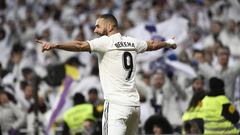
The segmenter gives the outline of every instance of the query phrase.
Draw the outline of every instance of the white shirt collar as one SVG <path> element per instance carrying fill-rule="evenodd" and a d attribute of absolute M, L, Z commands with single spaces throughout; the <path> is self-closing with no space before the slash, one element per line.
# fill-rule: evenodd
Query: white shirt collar
<path fill-rule="evenodd" d="M 122 35 L 120 33 L 116 33 L 110 36 L 108 37 L 120 37 Z"/>

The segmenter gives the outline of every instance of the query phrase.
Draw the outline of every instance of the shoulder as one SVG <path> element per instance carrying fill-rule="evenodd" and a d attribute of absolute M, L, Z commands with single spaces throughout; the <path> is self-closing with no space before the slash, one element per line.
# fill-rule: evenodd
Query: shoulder
<path fill-rule="evenodd" d="M 220 104 L 229 103 L 230 102 L 228 98 L 227 97 L 223 95 L 218 95 L 220 96 L 205 96 L 202 101 L 207 102 L 220 103 Z"/>
<path fill-rule="evenodd" d="M 224 103 L 229 103 L 230 102 L 228 98 L 224 95 L 219 95 L 221 96 L 217 96 L 218 100 Z"/>
<path fill-rule="evenodd" d="M 108 49 L 109 45 L 111 41 L 109 37 L 107 36 L 103 36 L 96 38 L 92 40 L 86 41 L 89 43 L 91 50 L 91 51 L 102 52 L 106 52 Z"/>
<path fill-rule="evenodd" d="M 91 40 L 90 39 L 90 43 L 92 41 L 104 41 L 109 40 L 109 37 L 107 36 L 103 36 L 95 38 Z"/>
<path fill-rule="evenodd" d="M 134 43 L 136 51 L 139 53 L 141 53 L 147 50 L 147 41 L 143 40 L 128 36 L 126 36 L 127 40 Z"/>
<path fill-rule="evenodd" d="M 123 36 L 128 40 L 133 42 L 137 42 L 142 41 L 138 39 L 130 36 Z"/>

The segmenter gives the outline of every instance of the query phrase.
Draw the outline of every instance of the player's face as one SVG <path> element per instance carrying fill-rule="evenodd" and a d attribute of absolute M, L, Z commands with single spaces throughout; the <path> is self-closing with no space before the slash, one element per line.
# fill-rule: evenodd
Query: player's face
<path fill-rule="evenodd" d="M 94 33 L 95 33 L 100 36 L 107 35 L 108 35 L 107 29 L 106 25 L 107 26 L 104 22 L 104 19 L 100 18 L 98 19 L 97 20 L 95 26 Z"/>

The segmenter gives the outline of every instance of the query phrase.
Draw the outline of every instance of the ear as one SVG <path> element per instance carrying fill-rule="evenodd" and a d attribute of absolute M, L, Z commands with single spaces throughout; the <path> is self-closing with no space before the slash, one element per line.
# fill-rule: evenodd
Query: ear
<path fill-rule="evenodd" d="M 108 32 L 109 32 L 113 31 L 113 27 L 111 23 L 109 23 L 107 27 Z"/>

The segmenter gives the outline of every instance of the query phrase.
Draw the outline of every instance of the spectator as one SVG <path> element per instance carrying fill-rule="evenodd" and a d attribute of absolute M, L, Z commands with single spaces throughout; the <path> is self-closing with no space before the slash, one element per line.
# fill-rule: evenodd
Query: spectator
<path fill-rule="evenodd" d="M 85 102 L 85 100 L 84 96 L 80 93 L 76 93 L 73 98 L 74 102 L 74 107 L 70 109 L 64 113 L 64 124 L 63 133 L 61 134 L 65 135 L 76 134 L 81 134 L 82 131 L 83 133 L 83 125 L 84 121 L 89 119 L 93 120 L 95 119 L 94 114 L 94 109 L 93 105 L 90 104 Z"/>
<path fill-rule="evenodd" d="M 219 41 L 219 35 L 222 29 L 222 23 L 218 21 L 215 20 L 211 22 L 211 27 L 209 31 L 210 32 L 209 35 L 206 36 L 204 40 L 204 46 L 205 48 L 213 46 L 216 41 Z"/>
<path fill-rule="evenodd" d="M 16 70 L 16 67 L 19 66 L 23 56 L 24 49 L 21 44 L 16 43 L 13 47 L 12 49 L 10 58 L 8 63 L 7 68 L 10 72 L 17 72 L 13 70 Z M 20 75 L 16 73 L 15 76 Z"/>
<path fill-rule="evenodd" d="M 201 100 L 206 96 L 205 91 L 196 91 L 191 99 L 191 100 L 188 107 L 186 111 L 183 115 L 182 117 L 183 123 L 183 133 L 186 134 L 203 134 L 204 129 L 203 126 L 203 121 L 202 119 L 200 110 L 201 106 Z"/>
<path fill-rule="evenodd" d="M 33 95 L 33 88 L 32 84 L 24 81 L 19 85 L 21 85 L 21 89 L 23 92 L 23 97 L 20 97 L 19 102 L 22 110 L 25 110 L 23 111 L 28 112 L 30 108 L 31 104 L 35 103 L 34 102 Z"/>
<path fill-rule="evenodd" d="M 225 84 L 225 88 L 226 96 L 232 101 L 233 101 L 235 97 L 234 92 L 234 87 L 236 80 L 237 77 L 240 73 L 240 65 L 238 64 L 239 62 L 234 63 L 237 65 L 233 66 L 233 65 L 231 66 L 229 62 L 231 54 L 231 53 L 228 47 L 224 46 L 223 47 L 219 47 L 217 51 L 217 66 L 205 65 L 201 64 L 200 66 L 199 64 L 199 70 L 201 71 L 202 75 L 208 79 L 209 79 L 214 76 L 218 76 L 219 78 L 223 79 Z"/>
<path fill-rule="evenodd" d="M 193 50 L 192 59 L 193 60 L 197 62 L 198 63 L 204 63 L 205 61 L 205 59 L 204 54 L 205 56 L 204 51 L 200 50 Z"/>
<path fill-rule="evenodd" d="M 167 118 L 173 127 L 176 132 L 179 132 L 181 125 L 181 111 L 180 104 L 179 104 L 184 98 L 184 93 L 178 85 L 175 80 L 176 79 L 169 80 L 171 79 L 167 78 L 163 72 L 164 71 L 157 71 L 152 77 L 152 87 L 151 91 L 152 97 L 150 97 L 152 106 L 154 108 L 155 112 L 155 114 L 161 115 Z"/>
<path fill-rule="evenodd" d="M 219 77 L 224 80 L 226 87 L 226 95 L 231 98 L 233 98 L 234 94 L 233 96 L 234 90 L 234 86 L 236 79 L 237 76 L 240 75 L 240 73 L 239 58 L 234 64 L 234 61 L 232 57 L 232 53 L 229 48 L 230 47 L 224 46 L 223 47 L 219 47 L 217 51 L 217 55 L 219 67 L 216 68 L 217 72 L 222 72 Z"/>
<path fill-rule="evenodd" d="M 103 112 L 103 110 L 104 100 L 100 98 L 98 94 L 98 90 L 95 88 L 91 88 L 88 93 L 88 102 L 92 104 L 96 109 L 97 113 L 99 113 L 99 115 L 97 116 L 101 116 Z M 100 117 L 96 117 L 99 118 L 100 118 Z"/>
<path fill-rule="evenodd" d="M 162 115 L 162 112 L 163 102 L 169 92 L 167 90 L 165 91 L 162 89 L 165 83 L 165 74 L 163 72 L 159 72 L 159 73 L 154 74 L 152 78 L 152 89 L 151 98 L 152 96 L 151 101 L 152 107 L 154 108 L 155 112 L 156 113 Z"/>
<path fill-rule="evenodd" d="M 103 105 L 103 100 L 99 98 L 98 94 L 98 90 L 95 88 L 91 88 L 88 93 L 88 102 L 94 105 L 95 106 L 97 106 L 101 104 Z"/>
<path fill-rule="evenodd" d="M 45 112 L 46 114 L 47 108 L 47 107 L 45 103 L 44 104 L 44 100 L 43 98 L 39 98 L 38 101 L 38 108 L 35 108 L 37 106 L 33 104 L 32 103 L 27 113 L 26 122 L 27 126 L 26 124 L 27 132 L 28 134 L 26 135 L 33 135 L 36 129 L 39 133 L 37 134 L 43 135 L 44 133 L 44 129 L 45 131 L 44 127 L 47 125 L 44 125 L 44 123 L 46 120 L 44 116 Z M 36 125 L 37 127 L 37 128 L 35 127 Z M 37 111 L 37 115 L 36 112 L 36 111 Z M 34 110 L 36 109 L 38 110 Z"/>
<path fill-rule="evenodd" d="M 171 134 L 173 133 L 173 129 L 172 129 L 171 125 L 166 118 L 158 115 L 153 115 L 149 117 L 145 124 L 144 129 L 146 134 L 152 134 L 156 135 L 165 134 Z"/>
<path fill-rule="evenodd" d="M 6 69 L 7 69 L 9 73 L 6 76 L 3 80 L 3 83 L 11 85 L 15 88 L 16 85 L 18 81 L 20 81 L 22 76 L 21 75 L 21 69 L 25 66 L 26 62 L 31 65 L 31 62 L 28 61 L 27 62 L 24 56 L 24 47 L 19 43 L 15 43 L 13 47 L 12 48 L 9 60 L 8 61 Z"/>
<path fill-rule="evenodd" d="M 192 79 L 192 81 L 191 85 L 187 88 L 185 92 L 186 94 L 187 95 L 185 100 L 183 100 L 182 105 L 183 112 L 185 112 L 187 109 L 189 105 L 190 101 L 196 93 L 203 92 L 205 91 L 205 81 L 203 76 L 200 75 Z"/>
<path fill-rule="evenodd" d="M 24 121 L 24 113 L 14 104 L 10 101 L 9 100 L 6 93 L 4 91 L 0 91 L 0 123 L 2 130 L 3 135 L 7 135 L 9 132 L 9 134 L 16 133 L 20 128 L 23 125 Z"/>
<path fill-rule="evenodd" d="M 240 40 L 239 36 L 236 32 L 237 28 L 237 23 L 233 20 L 230 19 L 226 24 L 226 29 L 222 29 L 224 30 L 220 33 L 219 38 L 219 40 L 224 44 L 222 45 L 228 46 L 230 50 L 232 55 L 234 56 L 238 56 L 238 57 L 240 56 L 239 53 L 240 53 L 239 50 L 239 45 L 238 45 Z"/>
<path fill-rule="evenodd" d="M 208 95 L 203 98 L 201 110 L 203 114 L 204 126 L 204 134 L 239 134 L 240 131 L 233 125 L 236 124 L 239 120 L 239 114 L 232 103 L 230 101 L 225 95 L 224 86 L 224 81 L 221 79 L 214 77 L 212 77 L 209 81 L 210 93 L 209 91 Z"/>

